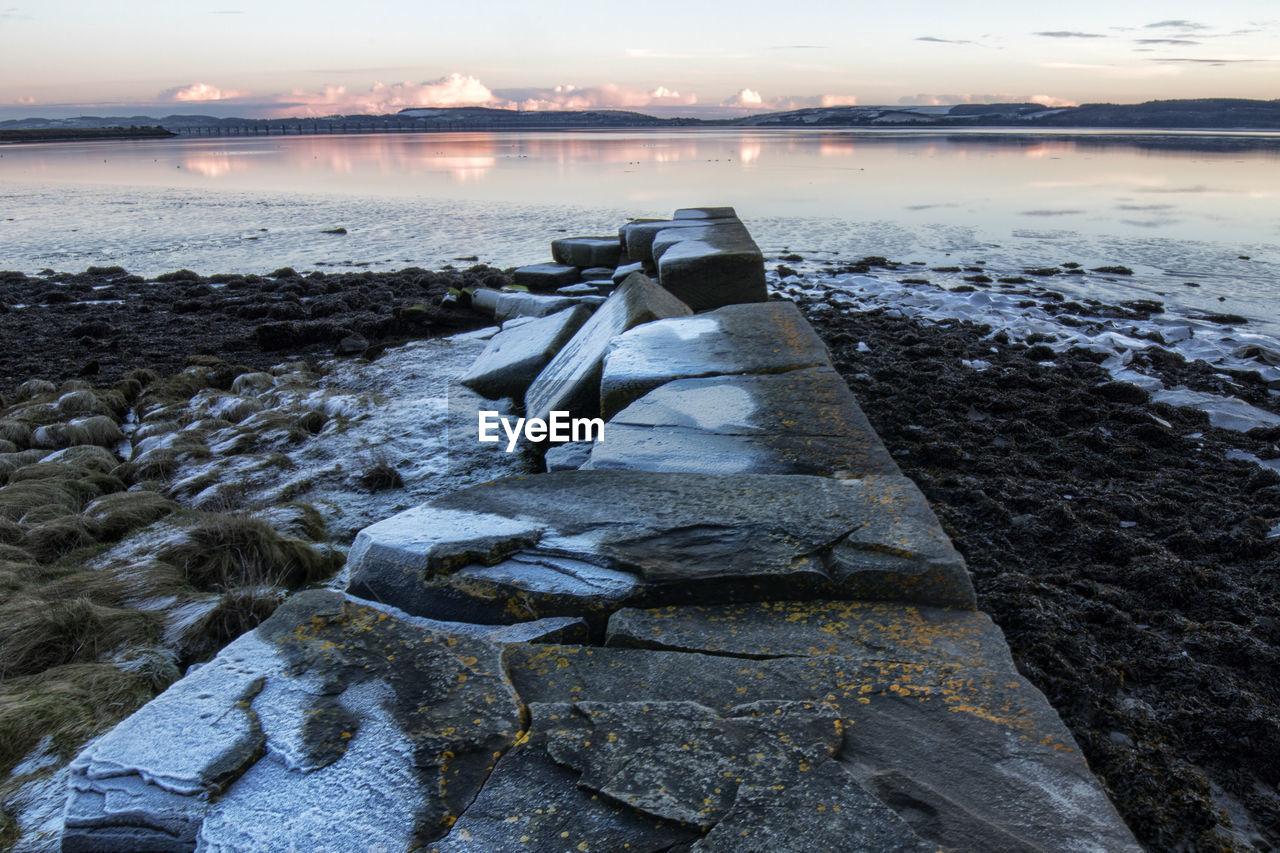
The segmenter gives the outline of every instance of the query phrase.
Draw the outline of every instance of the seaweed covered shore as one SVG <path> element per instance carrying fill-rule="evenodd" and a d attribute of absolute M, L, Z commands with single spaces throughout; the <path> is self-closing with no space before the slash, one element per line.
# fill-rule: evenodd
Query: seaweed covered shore
<path fill-rule="evenodd" d="M 17 386 L 31 377 L 57 382 L 76 378 L 108 386 L 136 368 L 146 368 L 162 374 L 181 370 L 191 355 L 209 355 L 263 369 L 279 362 L 286 356 L 316 358 L 339 352 L 354 356 L 396 342 L 468 330 L 485 324 L 486 317 L 443 301 L 450 288 L 498 287 L 511 283 L 503 272 L 486 266 L 425 271 L 413 267 L 398 271 L 301 275 L 289 267 L 264 275 L 201 275 L 181 269 L 149 281 L 118 267 L 91 267 L 81 274 L 52 272 L 32 277 L 19 272 L 0 272 L 0 368 L 0 395 L 12 396 Z"/>
<path fill-rule="evenodd" d="M 917 482 L 969 564 L 981 606 L 1004 630 L 1020 670 L 1051 699 L 1137 838 L 1152 850 L 1271 850 L 1280 837 L 1280 540 L 1272 530 L 1280 513 L 1280 474 L 1234 455 L 1274 456 L 1279 429 L 1256 428 L 1246 433 L 1213 428 L 1205 412 L 1151 401 L 1147 390 L 1110 378 L 1098 353 L 1075 348 L 1060 352 L 967 321 L 922 322 L 883 307 L 868 311 L 823 297 L 798 296 L 861 405 L 904 472 Z M 1204 362 L 1188 362 L 1153 343 L 1145 357 L 1165 373 L 1204 387 L 1216 377 Z M 1280 412 L 1261 384 L 1248 398 L 1256 405 Z"/>

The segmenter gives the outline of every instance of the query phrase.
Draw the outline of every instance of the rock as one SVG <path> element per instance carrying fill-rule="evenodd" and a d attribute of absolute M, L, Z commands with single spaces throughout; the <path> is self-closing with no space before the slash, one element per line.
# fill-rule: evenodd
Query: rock
<path fill-rule="evenodd" d="M 459 381 L 463 385 L 490 399 L 505 397 L 521 399 L 529 386 L 563 346 L 591 316 L 592 309 L 582 304 L 502 331 L 491 339 L 483 352 Z"/>
<path fill-rule="evenodd" d="M 254 631 L 243 636 L 87 749 L 72 765 L 72 791 L 62 849 L 72 851 L 273 849 L 287 841 L 304 849 L 410 849 L 442 835 L 474 797 L 498 758 L 522 732 L 521 704 L 505 675 L 499 645 L 468 633 L 447 631 L 324 591 L 298 593 Z"/>
<path fill-rule="evenodd" d="M 547 290 L 579 282 L 580 275 L 577 265 L 567 264 L 558 262 L 531 265 L 515 269 L 512 275 L 514 283 L 535 290 Z"/>
<path fill-rule="evenodd" d="M 598 281 L 611 280 L 615 271 L 615 265 L 605 266 L 589 267 L 582 270 L 581 274 L 584 281 Z"/>
<path fill-rule="evenodd" d="M 708 207 L 686 208 L 676 210 L 673 215 L 673 219 L 678 220 L 734 219 L 738 219 L 735 208 L 728 206 Z"/>
<path fill-rule="evenodd" d="M 471 300 L 472 307 L 476 310 L 491 314 L 506 328 L 512 320 L 523 318 L 535 319 L 569 309 L 580 304 L 591 306 L 602 304 L 604 299 L 598 296 L 585 295 L 579 296 L 554 296 L 515 291 L 500 291 L 482 288 L 474 291 Z"/>
<path fill-rule="evenodd" d="M 630 264 L 621 265 L 615 269 L 611 277 L 614 284 L 619 285 L 631 274 L 637 272 L 644 273 L 644 266 L 641 262 L 628 263 Z"/>
<path fill-rule="evenodd" d="M 651 220 L 637 220 L 622 227 L 621 231 L 622 239 L 625 240 L 627 253 L 633 262 L 654 263 L 652 252 L 652 245 L 655 238 L 662 231 L 677 228 L 698 228 L 713 224 L 739 222 L 736 217 L 720 219 Z"/>
<path fill-rule="evenodd" d="M 660 283 L 697 312 L 704 311 L 731 304 L 765 301 L 768 297 L 762 253 L 742 224 L 735 221 L 701 227 L 673 229 L 655 235 L 652 252 L 657 264 Z M 683 222 L 699 222 L 703 220 L 679 220 Z"/>
<path fill-rule="evenodd" d="M 369 341 L 359 334 L 352 334 L 344 337 L 336 344 L 335 352 L 340 355 L 355 355 L 364 352 L 369 346 Z"/>
<path fill-rule="evenodd" d="M 811 703 L 839 719 L 842 738 L 832 762 L 819 764 L 796 783 L 754 801 L 739 791 L 734 805 L 699 844 L 729 850 L 889 849 L 914 843 L 905 828 L 930 843 L 929 849 L 983 850 L 1084 849 L 1137 852 L 1138 847 L 1085 764 L 1074 741 L 1044 697 L 1016 672 L 1000 632 L 985 615 L 884 604 L 779 602 L 711 607 L 666 607 L 641 614 L 619 613 L 611 623 L 610 648 L 545 645 L 512 649 L 507 659 L 513 683 L 530 708 L 573 703 L 574 707 L 698 703 L 726 719 L 741 713 L 744 690 L 758 703 Z M 796 811 L 796 832 L 822 833 L 841 821 L 830 804 L 867 816 L 855 822 L 864 831 L 891 831 L 887 841 L 853 845 L 793 842 L 772 846 L 768 817 L 783 815 L 782 805 L 794 796 L 803 798 Z M 750 833 L 742 846 L 710 846 L 744 828 Z M 646 648 L 614 648 L 622 634 L 632 634 L 626 641 Z M 882 804 L 861 797 L 850 779 Z M 896 813 L 901 822 L 888 821 L 884 806 Z M 653 760 L 646 755 L 635 760 L 643 767 Z M 625 620 L 630 629 L 613 628 Z"/>
<path fill-rule="evenodd" d="M 470 303 L 472 308 L 479 311 L 492 315 L 496 309 L 498 301 L 503 292 L 498 290 L 487 288 L 478 288 L 471 292 Z"/>
<path fill-rule="evenodd" d="M 431 848 L 439 853 L 506 850 L 664 850 L 675 844 L 695 842 L 691 850 L 931 850 L 898 815 L 874 798 L 832 756 L 842 742 L 839 722 L 830 707 L 810 702 L 756 702 L 730 709 L 723 715 L 694 702 L 532 703 L 529 737 L 502 758 L 485 788 L 446 838 Z"/>
<path fill-rule="evenodd" d="M 900 473 L 840 375 L 825 367 L 798 370 L 782 374 L 740 375 L 670 381 L 635 401 L 612 418 L 605 428 L 604 440 L 590 445 L 590 460 L 582 467 L 596 469 L 733 473 L 806 474 L 853 477 L 870 473 L 891 475 Z"/>
<path fill-rule="evenodd" d="M 552 255 L 556 263 L 578 267 L 616 266 L 622 249 L 619 239 L 612 237 L 573 237 L 553 240 L 551 244 Z"/>
<path fill-rule="evenodd" d="M 609 418 L 654 388 L 676 379 L 733 374 L 764 373 L 777 374 L 808 367 L 830 367 L 827 349 L 792 302 L 774 302 L 726 307 L 701 316 L 671 319 L 646 325 L 619 336 L 607 349 L 601 381 L 601 411 Z"/>
<path fill-rule="evenodd" d="M 571 297 L 561 296 L 552 296 L 518 292 L 503 292 L 499 295 L 494 311 L 495 319 L 504 324 L 513 319 L 521 317 L 539 318 L 563 311 L 578 305 L 593 307 L 603 304 L 605 297 L 588 295 Z"/>
<path fill-rule="evenodd" d="M 417 615 L 489 623 L 556 616 L 578 616 L 600 628 L 610 613 L 625 607 L 678 603 L 820 598 L 890 600 L 973 608 L 973 592 L 966 569 L 915 486 L 903 477 L 875 476 L 843 481 L 804 476 L 671 474 L 625 471 L 564 471 L 494 481 L 438 498 L 361 530 L 349 554 L 352 594 L 393 604 Z"/>
<path fill-rule="evenodd" d="M 700 835 L 695 829 L 655 817 L 611 801 L 577 784 L 579 773 L 558 764 L 547 752 L 548 733 L 556 730 L 569 704 L 535 704 L 529 708 L 531 720 L 528 734 L 501 758 L 484 788 L 454 826 L 449 835 L 429 848 L 432 853 L 495 853 L 499 851 L 626 850 L 641 853 L 662 853 L 678 842 L 691 842 Z"/>
<path fill-rule="evenodd" d="M 586 441 L 568 442 L 548 449 L 544 457 L 547 471 L 576 470 L 588 462 L 591 456 L 594 443 Z"/>
<path fill-rule="evenodd" d="M 599 386 L 604 353 L 614 337 L 641 324 L 654 320 L 689 315 L 689 309 L 650 279 L 641 274 L 633 274 L 619 287 L 561 350 L 531 385 L 525 397 L 525 406 L 528 417 L 547 418 L 551 411 L 570 411 L 576 416 L 593 416 L 599 409 Z"/>
<path fill-rule="evenodd" d="M 696 227 L 683 226 L 664 230 L 655 235 L 651 248 L 651 253 L 655 263 L 660 264 L 662 255 L 669 249 L 684 241 L 700 241 L 705 242 L 723 236 L 741 240 L 750 240 L 750 234 L 742 222 L 735 221 Z"/>
<path fill-rule="evenodd" d="M 555 292 L 558 295 L 570 296 L 589 295 L 599 295 L 601 291 L 593 282 L 582 282 L 577 284 L 571 285 L 565 287 L 557 288 Z"/>

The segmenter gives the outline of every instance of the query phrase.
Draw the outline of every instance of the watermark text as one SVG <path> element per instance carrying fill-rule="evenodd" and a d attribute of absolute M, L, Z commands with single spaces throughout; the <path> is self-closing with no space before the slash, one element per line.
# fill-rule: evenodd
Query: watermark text
<path fill-rule="evenodd" d="M 600 418 L 573 418 L 568 411 L 552 410 L 547 419 L 519 417 L 513 420 L 494 410 L 480 410 L 478 414 L 478 440 L 483 443 L 496 443 L 502 440 L 499 429 L 505 434 L 507 440 L 506 453 L 514 451 L 522 434 L 528 442 L 603 441 L 605 422 Z"/>

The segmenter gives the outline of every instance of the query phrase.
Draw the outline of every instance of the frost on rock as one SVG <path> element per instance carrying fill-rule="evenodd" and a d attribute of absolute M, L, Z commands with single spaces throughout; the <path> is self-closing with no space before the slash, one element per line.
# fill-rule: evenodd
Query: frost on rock
<path fill-rule="evenodd" d="M 521 705 L 504 672 L 499 645 L 473 634 L 437 630 L 327 591 L 298 593 L 255 631 L 242 637 L 91 746 L 74 762 L 63 849 L 88 851 L 189 850 L 198 841 L 206 849 L 261 850 L 288 836 L 310 850 L 320 843 L 344 850 L 380 841 L 402 850 L 442 834 L 475 794 L 496 761 L 522 731 Z"/>

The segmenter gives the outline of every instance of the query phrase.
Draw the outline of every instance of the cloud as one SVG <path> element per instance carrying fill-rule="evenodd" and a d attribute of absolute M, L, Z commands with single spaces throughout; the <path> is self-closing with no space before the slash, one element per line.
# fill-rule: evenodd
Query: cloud
<path fill-rule="evenodd" d="M 1201 42 L 1183 39 L 1167 39 L 1155 38 L 1153 39 L 1134 39 L 1135 43 L 1142 44 L 1188 45 L 1199 45 Z"/>
<path fill-rule="evenodd" d="M 1157 28 L 1169 28 L 1187 30 L 1206 30 L 1211 28 L 1207 25 L 1183 19 L 1172 19 L 1151 23 L 1144 26 L 1148 29 Z"/>
<path fill-rule="evenodd" d="M 555 110 L 629 109 L 656 106 L 686 106 L 696 104 L 698 100 L 696 93 L 684 94 L 661 85 L 649 90 L 627 87 L 609 83 L 595 86 L 560 85 L 552 88 L 533 88 L 498 90 L 493 93 L 496 101 L 488 105 L 532 111 Z"/>
<path fill-rule="evenodd" d="M 1034 35 L 1053 38 L 1080 38 L 1085 39 L 1108 38 L 1103 34 L 1098 34 L 1074 31 L 1042 31 L 1033 33 Z"/>
<path fill-rule="evenodd" d="M 298 90 L 275 99 L 282 104 L 301 108 L 309 115 L 342 113 L 383 114 L 414 107 L 506 106 L 496 102 L 493 92 L 476 78 L 455 72 L 436 80 L 420 83 L 404 82 L 387 85 L 377 80 L 366 92 L 351 92 L 344 86 L 328 85 L 318 92 Z"/>
<path fill-rule="evenodd" d="M 1077 102 L 1070 100 L 1043 94 L 1028 95 L 1022 94 L 966 94 L 919 94 L 900 98 L 898 104 L 906 106 L 937 106 L 967 104 L 1026 103 L 1033 103 L 1052 108 L 1077 106 Z"/>
<path fill-rule="evenodd" d="M 249 94 L 242 91 L 230 89 L 224 89 L 201 82 L 197 82 L 184 87 L 168 90 L 160 94 L 160 98 L 183 102 L 197 102 L 218 101 L 241 98 Z"/>
<path fill-rule="evenodd" d="M 918 37 L 914 40 L 925 42 L 947 44 L 976 44 L 976 42 L 969 40 L 954 40 L 939 38 L 931 36 L 926 36 L 924 37 Z"/>
<path fill-rule="evenodd" d="M 746 107 L 750 108 L 759 107 L 764 103 L 762 96 L 756 91 L 749 88 L 742 88 L 735 96 L 722 102 L 722 106 L 739 107 Z"/>
<path fill-rule="evenodd" d="M 1164 63 L 1206 64 L 1218 66 L 1232 64 L 1270 62 L 1277 61 L 1273 59 L 1245 58 L 1196 58 L 1174 57 L 1157 57 L 1146 60 L 1150 62 Z"/>

